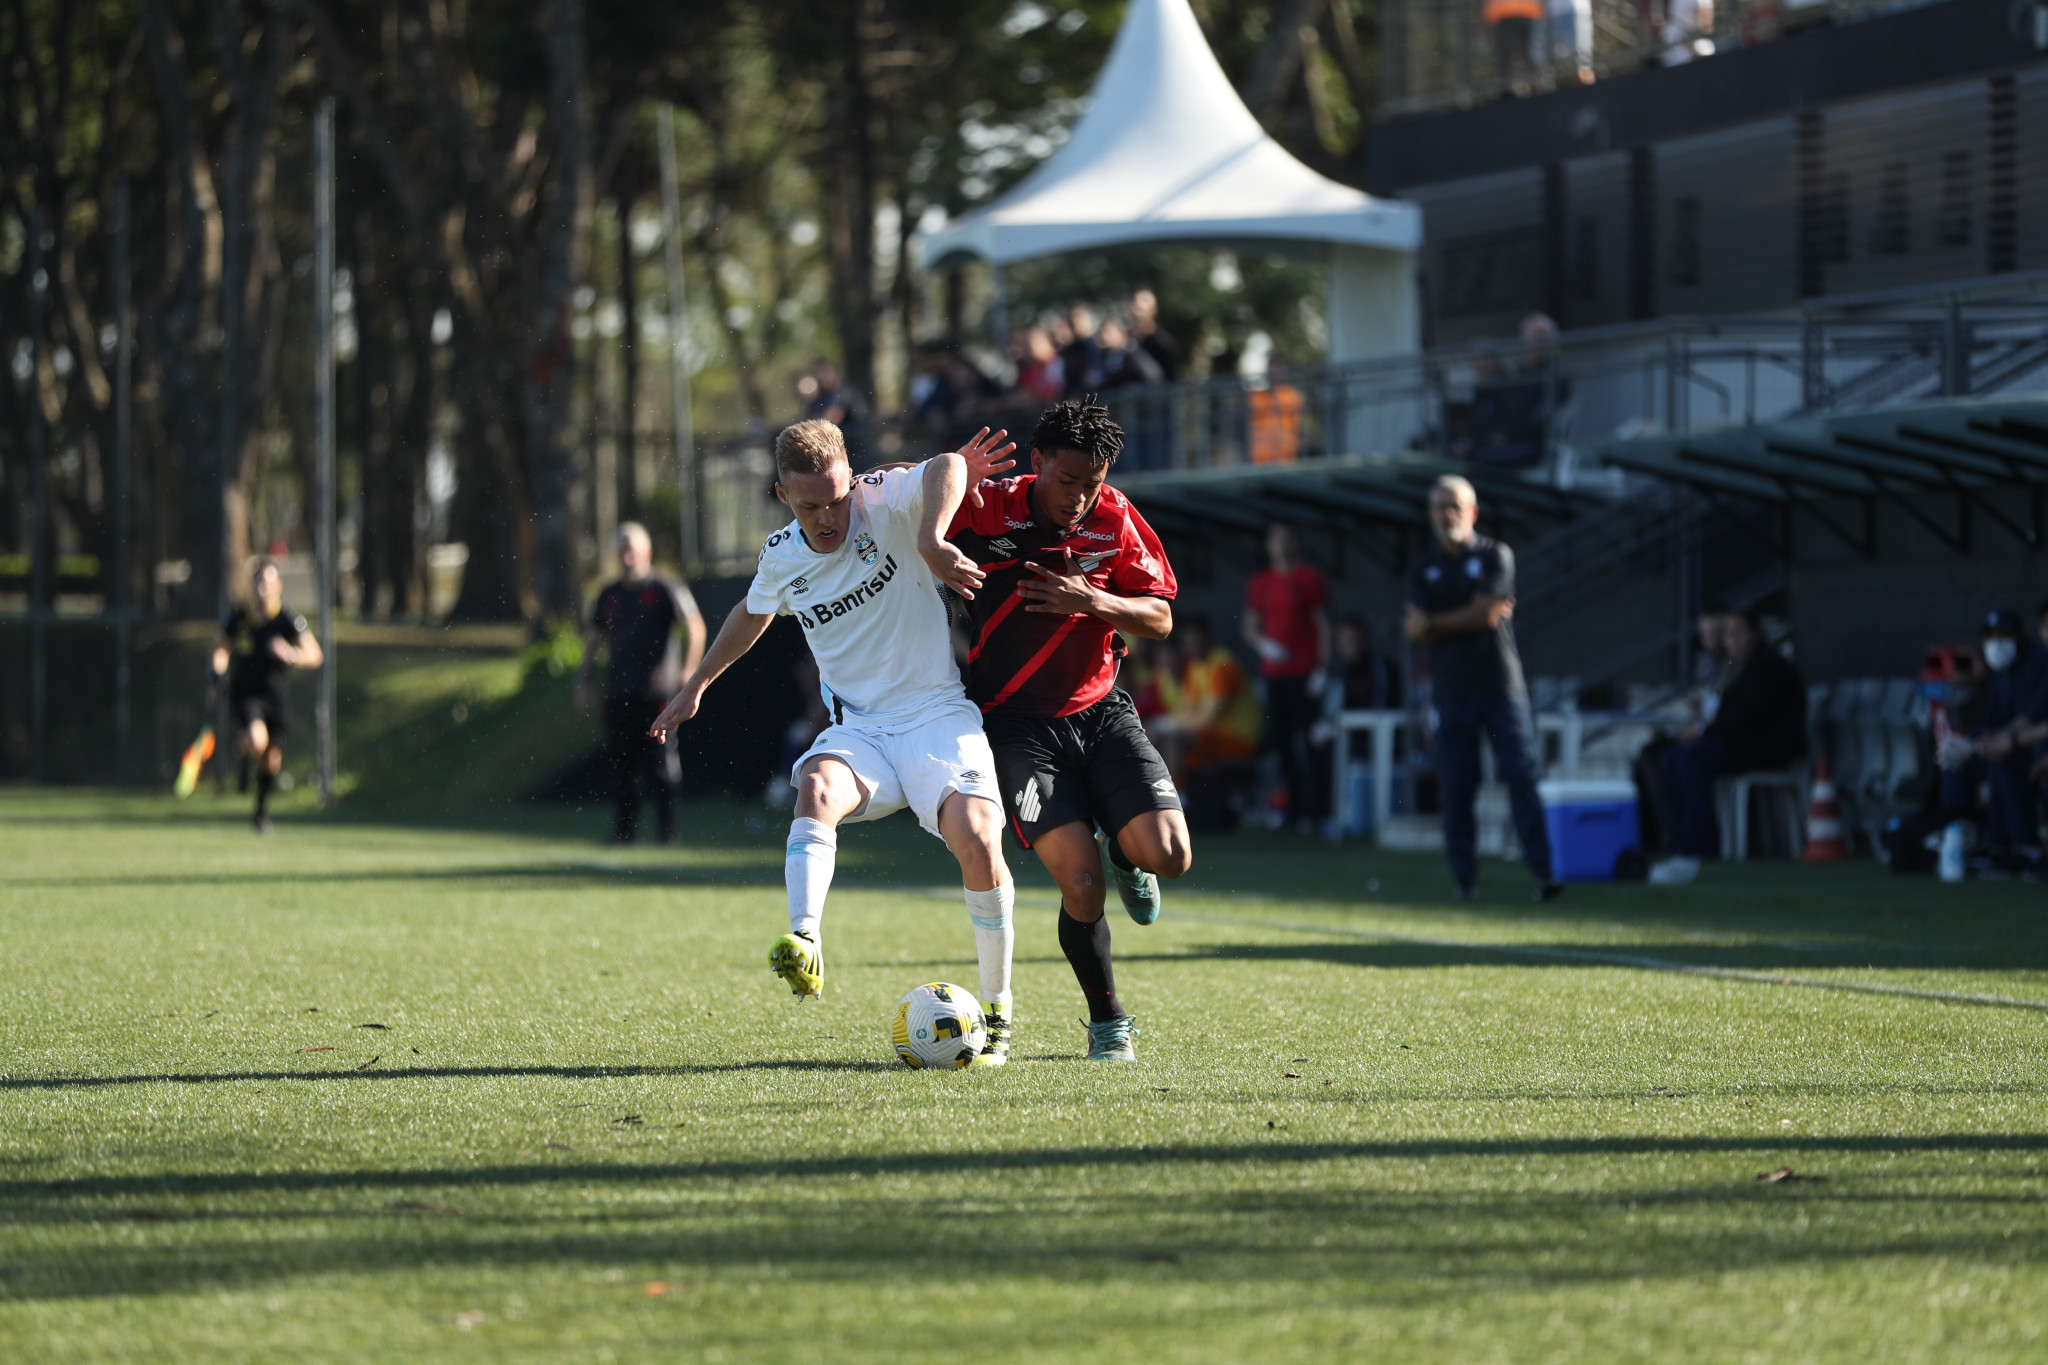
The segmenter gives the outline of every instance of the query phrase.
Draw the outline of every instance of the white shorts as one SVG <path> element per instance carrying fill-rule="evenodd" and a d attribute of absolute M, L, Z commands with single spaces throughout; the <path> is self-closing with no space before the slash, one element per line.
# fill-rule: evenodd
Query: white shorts
<path fill-rule="evenodd" d="M 820 755 L 830 755 L 846 763 L 869 795 L 844 823 L 880 819 L 908 806 L 926 830 L 939 838 L 938 811 L 948 795 L 955 791 L 1001 804 L 992 751 L 983 732 L 979 709 L 964 697 L 933 709 L 930 715 L 912 727 L 891 734 L 867 729 L 852 721 L 828 726 L 791 768 L 791 781 L 794 786 L 806 764 Z"/>

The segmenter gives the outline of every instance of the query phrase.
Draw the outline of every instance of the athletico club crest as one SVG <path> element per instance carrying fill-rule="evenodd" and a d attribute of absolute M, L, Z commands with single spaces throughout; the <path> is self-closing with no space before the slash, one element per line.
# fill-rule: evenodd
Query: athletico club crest
<path fill-rule="evenodd" d="M 879 551 L 871 535 L 863 531 L 857 535 L 854 543 L 856 552 L 864 563 L 873 565 L 879 557 Z"/>

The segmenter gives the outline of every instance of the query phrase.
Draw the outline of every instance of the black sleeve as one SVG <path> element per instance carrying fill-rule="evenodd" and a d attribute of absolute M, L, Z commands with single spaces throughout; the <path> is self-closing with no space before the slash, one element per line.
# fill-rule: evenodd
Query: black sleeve
<path fill-rule="evenodd" d="M 279 635 L 286 638 L 288 642 L 296 645 L 309 630 L 305 617 L 296 614 L 288 616 L 281 613 L 278 631 Z"/>
<path fill-rule="evenodd" d="M 1406 578 L 1406 602 L 1419 608 L 1424 606 L 1423 559 L 1419 557 L 1411 561 Z"/>
<path fill-rule="evenodd" d="M 240 627 L 246 613 L 242 607 L 232 607 L 222 619 L 220 630 L 221 635 L 232 639 Z"/>
<path fill-rule="evenodd" d="M 1488 596 L 1511 600 L 1515 595 L 1515 572 L 1513 552 L 1507 545 L 1495 542 L 1484 566 L 1485 572 L 1477 587 L 1478 592 Z"/>
<path fill-rule="evenodd" d="M 601 591 L 592 608 L 590 622 L 592 628 L 602 630 L 609 629 L 613 617 L 614 589 L 610 585 Z"/>

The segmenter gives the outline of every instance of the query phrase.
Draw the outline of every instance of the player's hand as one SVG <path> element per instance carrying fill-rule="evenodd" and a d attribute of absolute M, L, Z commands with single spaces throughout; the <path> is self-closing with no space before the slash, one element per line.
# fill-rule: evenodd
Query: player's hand
<path fill-rule="evenodd" d="M 967 504 L 978 509 L 984 504 L 979 488 L 982 482 L 1013 468 L 1016 462 L 1009 457 L 1016 449 L 1015 442 L 1006 442 L 1007 430 L 998 430 L 992 434 L 985 426 L 957 452 L 966 465 L 967 485 L 965 496 Z"/>
<path fill-rule="evenodd" d="M 1062 549 L 1063 569 L 1057 571 L 1027 560 L 1022 567 L 1035 577 L 1023 579 L 1017 587 L 1018 594 L 1026 599 L 1025 612 L 1070 615 L 1089 613 L 1095 604 L 1096 591 L 1087 581 L 1070 549 Z"/>
<path fill-rule="evenodd" d="M 698 709 L 701 698 L 701 689 L 686 684 L 664 707 L 651 725 L 649 733 L 658 743 L 665 744 L 670 733 L 693 717 Z"/>
<path fill-rule="evenodd" d="M 1430 632 L 1428 614 L 1411 602 L 1405 606 L 1403 629 L 1408 638 L 1418 643 L 1425 642 Z"/>
<path fill-rule="evenodd" d="M 270 650 L 276 658 L 288 664 L 296 664 L 299 652 L 296 647 L 290 644 L 281 638 L 273 637 L 269 643 Z"/>
<path fill-rule="evenodd" d="M 939 581 L 967 601 L 975 597 L 974 590 L 982 585 L 986 575 L 974 561 L 950 541 L 939 540 L 931 544 L 919 544 L 919 553 Z"/>

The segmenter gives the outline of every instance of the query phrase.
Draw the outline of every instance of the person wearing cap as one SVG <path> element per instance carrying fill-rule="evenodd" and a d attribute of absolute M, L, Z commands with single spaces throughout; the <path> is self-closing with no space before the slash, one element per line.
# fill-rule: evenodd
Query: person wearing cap
<path fill-rule="evenodd" d="M 2048 699 L 2042 696 L 2044 674 L 2048 674 L 2048 654 L 2032 645 L 2019 613 L 2005 607 L 1988 612 L 1980 632 L 1980 650 L 1987 673 L 1982 692 L 1982 709 L 1972 735 L 1974 745 L 1965 762 L 1944 775 L 1944 804 L 1969 806 L 1974 783 L 1981 780 L 1986 796 L 1985 849 L 1993 861 L 2015 863 L 2021 868 L 2038 866 L 2042 860 L 2037 801 L 2029 776 L 2032 744 L 2048 737 L 2048 727 L 2037 724 L 2037 713 L 2048 713 Z"/>

